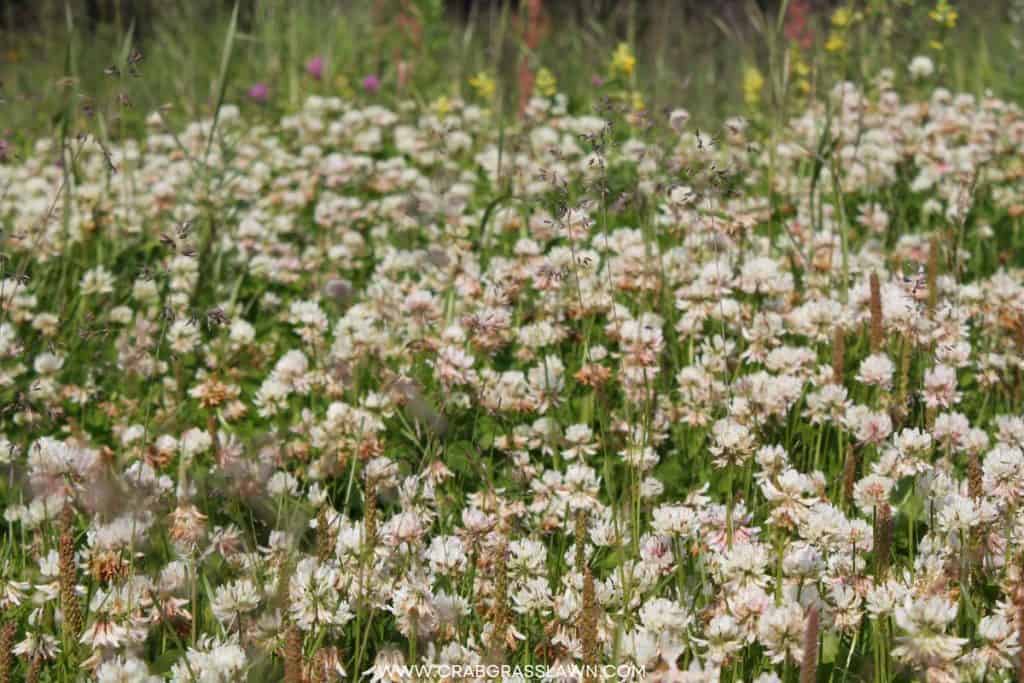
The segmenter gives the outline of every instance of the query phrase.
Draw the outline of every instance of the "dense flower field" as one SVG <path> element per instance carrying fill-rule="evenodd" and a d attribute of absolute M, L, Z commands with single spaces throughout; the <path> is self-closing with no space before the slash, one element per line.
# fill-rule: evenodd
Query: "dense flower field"
<path fill-rule="evenodd" d="M 560 96 L 536 97 L 517 124 L 454 97 L 390 108 L 319 96 L 273 125 L 249 124 L 234 105 L 179 130 L 152 114 L 147 138 L 110 143 L 90 135 L 39 140 L 32 153 L 0 163 L 0 201 L 4 278 L 0 284 L 0 457 L 6 530 L 0 551 L 0 680 L 137 682 L 390 680 L 397 664 L 636 665 L 660 681 L 1009 680 L 1017 675 L 1024 618 L 1024 424 L 1021 411 L 1024 292 L 1019 266 L 1024 205 L 1024 111 L 1007 102 L 935 89 L 922 100 L 902 98 L 884 76 L 872 84 L 841 83 L 778 130 L 734 117 L 714 132 L 696 129 L 683 109 L 657 113 L 611 104 L 580 116 Z"/>

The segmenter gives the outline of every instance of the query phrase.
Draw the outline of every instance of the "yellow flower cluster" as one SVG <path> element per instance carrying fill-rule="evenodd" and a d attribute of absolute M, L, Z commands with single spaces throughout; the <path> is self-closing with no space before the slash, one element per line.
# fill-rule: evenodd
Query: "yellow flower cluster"
<path fill-rule="evenodd" d="M 496 82 L 487 72 L 482 71 L 469 79 L 470 86 L 475 90 L 479 97 L 486 99 L 491 99 L 494 95 L 496 91 Z"/>
<path fill-rule="evenodd" d="M 844 28 L 852 22 L 853 18 L 853 14 L 849 7 L 841 6 L 835 10 L 831 17 L 830 22 L 832 26 L 838 29 Z"/>
<path fill-rule="evenodd" d="M 450 99 L 446 96 L 442 95 L 435 100 L 432 104 L 431 107 L 436 114 L 441 117 L 445 116 L 451 112 L 453 107 Z"/>
<path fill-rule="evenodd" d="M 934 9 L 929 13 L 929 17 L 935 22 L 944 28 L 951 29 L 955 27 L 958 19 L 958 12 L 949 4 L 948 0 L 939 0 Z"/>
<path fill-rule="evenodd" d="M 764 77 L 757 67 L 748 65 L 744 71 L 742 84 L 744 100 L 748 106 L 756 106 L 760 100 L 761 91 L 764 85 Z"/>
<path fill-rule="evenodd" d="M 535 83 L 537 92 L 541 95 L 547 97 L 551 97 L 555 95 L 557 91 L 557 82 L 555 77 L 551 71 L 545 67 L 541 67 L 537 74 Z"/>
<path fill-rule="evenodd" d="M 853 10 L 848 6 L 840 6 L 833 13 L 830 18 L 830 23 L 832 27 L 825 45 L 825 49 L 830 52 L 839 52 L 845 49 L 847 45 L 846 36 L 846 31 L 854 24 L 862 18 L 862 14 Z"/>
<path fill-rule="evenodd" d="M 811 70 L 800 49 L 794 45 L 790 53 L 790 58 L 791 72 L 795 77 L 795 85 L 798 92 L 802 95 L 808 94 L 811 90 L 811 86 L 809 78 Z"/>
<path fill-rule="evenodd" d="M 633 91 L 631 94 L 631 106 L 633 111 L 638 113 L 644 111 L 646 108 L 645 100 L 641 92 L 637 91 Z"/>
<path fill-rule="evenodd" d="M 611 71 L 613 75 L 631 76 L 635 68 L 636 62 L 636 58 L 631 48 L 627 43 L 624 42 L 619 44 L 612 56 L 611 67 Z"/>

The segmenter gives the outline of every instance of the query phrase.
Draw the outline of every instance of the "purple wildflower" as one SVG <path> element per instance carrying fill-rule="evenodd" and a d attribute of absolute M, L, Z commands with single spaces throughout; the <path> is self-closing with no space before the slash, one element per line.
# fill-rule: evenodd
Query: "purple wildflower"
<path fill-rule="evenodd" d="M 325 62 L 324 57 L 317 55 L 308 60 L 305 67 L 308 74 L 316 80 L 320 80 L 322 79 Z"/>
<path fill-rule="evenodd" d="M 381 81 L 377 75 L 372 74 L 365 77 L 362 81 L 363 88 L 368 92 L 375 93 L 380 89 Z"/>
<path fill-rule="evenodd" d="M 248 93 L 248 97 L 253 100 L 261 103 L 266 102 L 269 98 L 269 87 L 264 83 L 256 83 L 249 88 Z"/>

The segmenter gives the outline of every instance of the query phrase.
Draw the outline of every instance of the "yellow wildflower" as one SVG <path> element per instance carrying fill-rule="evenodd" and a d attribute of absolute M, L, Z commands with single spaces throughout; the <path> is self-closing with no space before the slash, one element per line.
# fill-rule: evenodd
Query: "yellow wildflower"
<path fill-rule="evenodd" d="M 743 78 L 743 93 L 745 102 L 749 106 L 755 106 L 760 100 L 760 94 L 764 84 L 764 78 L 760 71 L 754 66 L 747 66 L 744 71 Z"/>
<path fill-rule="evenodd" d="M 845 39 L 840 35 L 834 32 L 830 33 L 829 37 L 825 45 L 825 49 L 830 52 L 837 52 L 843 50 L 846 45 Z"/>
<path fill-rule="evenodd" d="M 950 29 L 955 27 L 958 19 L 958 13 L 953 7 L 949 5 L 948 0 L 939 0 L 935 8 L 929 14 L 930 18 L 935 22 L 942 25 L 946 28 Z"/>
<path fill-rule="evenodd" d="M 544 67 L 541 67 L 537 74 L 535 83 L 537 91 L 543 96 L 550 97 L 556 94 L 557 90 L 557 81 L 551 71 Z"/>
<path fill-rule="evenodd" d="M 640 112 L 646 109 L 645 101 L 642 94 L 638 91 L 633 91 L 631 94 L 631 101 L 632 109 L 636 112 Z"/>
<path fill-rule="evenodd" d="M 831 17 L 831 24 L 837 28 L 844 28 L 850 23 L 853 18 L 853 14 L 849 8 L 844 6 L 841 6 L 834 11 Z"/>
<path fill-rule="evenodd" d="M 477 93 L 482 99 L 490 99 L 496 93 L 496 84 L 493 78 L 487 72 L 482 71 L 469 79 L 469 84 Z"/>
<path fill-rule="evenodd" d="M 628 77 L 633 73 L 636 63 L 636 59 L 631 48 L 626 42 L 620 43 L 613 54 L 611 65 L 611 70 L 614 74 L 618 73 Z"/>
<path fill-rule="evenodd" d="M 810 74 L 810 67 L 805 60 L 801 51 L 795 44 L 790 51 L 790 62 L 792 72 L 798 76 L 805 77 Z"/>
<path fill-rule="evenodd" d="M 439 97 L 432 103 L 431 107 L 438 116 L 444 116 L 451 112 L 452 108 L 452 104 L 450 100 L 447 96 L 443 95 Z"/>

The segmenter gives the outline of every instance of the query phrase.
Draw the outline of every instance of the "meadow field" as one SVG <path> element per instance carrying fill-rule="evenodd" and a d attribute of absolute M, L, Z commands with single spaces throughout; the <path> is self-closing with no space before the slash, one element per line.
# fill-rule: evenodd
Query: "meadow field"
<path fill-rule="evenodd" d="M 0 41 L 0 683 L 326 683 L 339 680 L 798 683 L 1024 681 L 1024 32 L 1024 3 L 903 0 L 740 2 L 476 2 L 459 14 L 439 0 L 77 3 L 8 3 Z"/>

